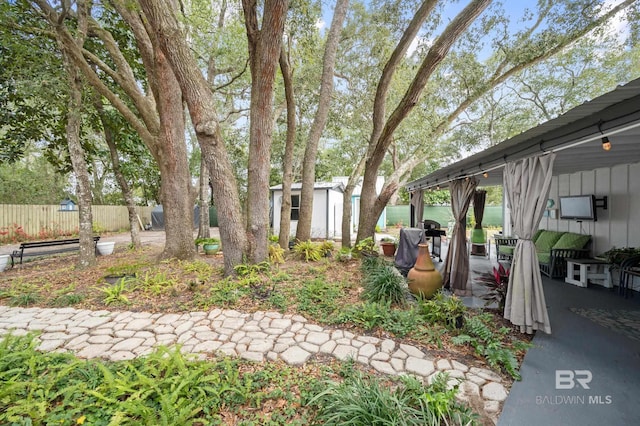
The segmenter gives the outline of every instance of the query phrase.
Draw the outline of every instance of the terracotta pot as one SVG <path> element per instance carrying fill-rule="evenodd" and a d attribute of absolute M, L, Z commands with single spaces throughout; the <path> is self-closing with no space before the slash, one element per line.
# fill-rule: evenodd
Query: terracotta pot
<path fill-rule="evenodd" d="M 412 293 L 428 299 L 432 297 L 442 286 L 443 279 L 439 271 L 436 270 L 432 261 L 427 244 L 419 244 L 418 256 L 414 267 L 410 269 L 407 275 L 409 289 Z"/>
<path fill-rule="evenodd" d="M 396 249 L 396 244 L 391 242 L 382 242 L 380 245 L 385 256 L 394 256 Z"/>

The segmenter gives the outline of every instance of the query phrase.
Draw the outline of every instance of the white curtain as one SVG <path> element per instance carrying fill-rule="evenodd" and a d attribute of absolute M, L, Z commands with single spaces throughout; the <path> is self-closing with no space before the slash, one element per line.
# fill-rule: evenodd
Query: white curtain
<path fill-rule="evenodd" d="M 514 234 L 519 237 L 514 252 L 505 304 L 504 317 L 520 328 L 521 332 L 531 333 L 535 330 L 541 330 L 550 335 L 551 330 L 535 246 L 531 238 L 537 230 L 547 202 L 551 181 L 555 153 L 529 158 L 506 164 L 504 172 L 504 187 L 510 207 Z"/>
<path fill-rule="evenodd" d="M 444 283 L 450 287 L 457 295 L 464 296 L 470 295 L 470 291 L 467 290 L 467 282 L 469 274 L 469 257 L 466 244 L 466 217 L 469 206 L 478 183 L 476 178 L 454 180 L 450 184 L 451 204 L 453 216 L 455 221 L 445 263 L 443 278 Z"/>
<path fill-rule="evenodd" d="M 422 225 L 424 210 L 424 189 L 419 189 L 411 194 L 411 198 L 410 202 L 414 207 L 414 227 L 422 229 Z"/>

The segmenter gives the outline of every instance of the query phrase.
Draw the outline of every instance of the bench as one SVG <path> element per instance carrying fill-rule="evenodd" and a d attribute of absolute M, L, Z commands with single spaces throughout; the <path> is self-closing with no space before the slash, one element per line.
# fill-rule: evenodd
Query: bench
<path fill-rule="evenodd" d="M 32 256 L 41 256 L 64 252 L 79 250 L 79 238 L 75 238 L 73 239 L 67 239 L 44 241 L 25 242 L 21 243 L 18 250 L 14 250 L 11 254 L 11 259 L 12 267 L 14 266 L 16 259 L 19 259 L 19 263 L 23 264 L 23 257 Z M 94 248 L 100 238 L 98 235 L 93 237 Z M 41 249 L 32 252 L 31 249 Z M 55 248 L 60 246 L 65 246 L 61 248 Z"/>

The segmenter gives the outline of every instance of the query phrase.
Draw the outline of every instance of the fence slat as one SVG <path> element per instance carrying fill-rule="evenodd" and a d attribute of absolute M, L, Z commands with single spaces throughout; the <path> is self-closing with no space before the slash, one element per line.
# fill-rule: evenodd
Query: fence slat
<path fill-rule="evenodd" d="M 8 230 L 12 232 L 17 228 L 21 226 L 25 233 L 31 236 L 38 236 L 41 232 L 74 233 L 78 231 L 78 211 L 60 211 L 59 205 L 22 205 L 0 204 L 0 230 Z M 128 212 L 126 206 L 94 205 L 92 209 L 94 227 L 111 232 L 123 230 L 129 231 Z M 152 206 L 135 206 L 143 224 L 150 223 Z"/>

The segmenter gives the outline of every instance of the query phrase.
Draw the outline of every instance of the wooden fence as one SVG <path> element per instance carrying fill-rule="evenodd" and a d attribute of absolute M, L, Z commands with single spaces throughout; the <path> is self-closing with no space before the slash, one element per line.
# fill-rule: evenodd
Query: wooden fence
<path fill-rule="evenodd" d="M 0 204 L 0 231 L 8 231 L 12 234 L 19 226 L 28 236 L 36 236 L 40 234 L 64 233 L 77 232 L 79 225 L 79 218 L 78 211 L 61 211 L 59 205 L 22 205 Z M 126 206 L 96 205 L 92 207 L 94 229 L 109 231 L 129 230 L 128 212 Z M 137 206 L 136 208 L 142 222 L 146 224 L 151 222 L 151 212 L 153 208 L 149 206 Z"/>

